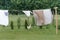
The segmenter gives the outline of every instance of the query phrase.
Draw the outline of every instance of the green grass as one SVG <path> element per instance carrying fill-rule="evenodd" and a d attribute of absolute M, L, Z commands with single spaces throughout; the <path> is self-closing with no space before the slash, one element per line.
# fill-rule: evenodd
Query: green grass
<path fill-rule="evenodd" d="M 24 25 L 24 20 L 28 18 L 24 15 L 20 15 L 21 21 L 21 25 L 22 25 L 20 29 L 17 28 L 17 22 L 18 16 L 14 15 L 9 15 L 10 22 L 12 19 L 14 23 L 14 30 L 11 30 L 10 25 L 8 27 L 4 27 L 0 26 L 0 40 L 60 40 L 60 31 L 59 29 L 57 36 L 55 30 L 55 26 L 54 25 L 56 24 L 52 25 L 54 24 L 49 25 L 48 24 L 48 29 L 46 29 L 47 26 L 44 26 L 43 29 L 39 29 L 39 27 L 33 26 L 35 27 L 31 26 L 33 27 L 29 30 L 26 30 L 23 25 Z M 31 16 L 29 22 L 30 20 L 30 24 L 32 22 L 32 18 L 31 17 L 33 16 Z M 60 16 L 58 16 L 59 23 L 60 25 Z M 10 24 L 10 23 L 9 22 L 9 24 Z"/>

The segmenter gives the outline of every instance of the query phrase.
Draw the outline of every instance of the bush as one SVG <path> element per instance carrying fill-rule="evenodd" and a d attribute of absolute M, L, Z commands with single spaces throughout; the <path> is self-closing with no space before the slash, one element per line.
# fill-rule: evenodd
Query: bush
<path fill-rule="evenodd" d="M 40 28 L 41 30 L 43 26 L 39 26 Z"/>
<path fill-rule="evenodd" d="M 12 30 L 14 29 L 13 21 L 12 20 L 10 25 Z"/>
<path fill-rule="evenodd" d="M 27 29 L 28 23 L 26 19 L 25 22 L 25 29 Z"/>
<path fill-rule="evenodd" d="M 32 18 L 32 26 L 36 25 L 35 24 L 35 20 L 33 16 Z"/>
<path fill-rule="evenodd" d="M 58 25 L 58 29 L 60 30 L 60 25 Z"/>
<path fill-rule="evenodd" d="M 20 17 L 18 17 L 17 24 L 19 30 L 21 25 L 20 21 Z"/>

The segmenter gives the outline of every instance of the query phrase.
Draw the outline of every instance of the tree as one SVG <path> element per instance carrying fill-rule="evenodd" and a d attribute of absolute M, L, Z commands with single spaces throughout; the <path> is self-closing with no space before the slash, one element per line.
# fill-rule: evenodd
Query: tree
<path fill-rule="evenodd" d="M 58 11 L 59 9 L 60 11 L 60 0 L 0 0 L 0 9 L 4 9 L 13 10 L 29 10 L 40 9 L 53 8 L 54 6 L 58 6 L 59 7 Z"/>

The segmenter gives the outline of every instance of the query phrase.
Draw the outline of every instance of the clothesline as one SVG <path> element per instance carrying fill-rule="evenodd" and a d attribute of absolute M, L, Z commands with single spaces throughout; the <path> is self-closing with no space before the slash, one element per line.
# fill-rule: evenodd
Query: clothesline
<path fill-rule="evenodd" d="M 9 9 L 4 9 L 4 10 L 8 10 L 8 11 L 28 11 L 28 10 L 9 10 Z M 44 10 L 44 9 L 35 9 L 35 10 Z M 48 8 L 52 10 L 51 8 Z M 29 10 L 29 11 L 32 11 L 32 10 Z M 34 9 L 33 9 L 34 10 Z M 59 9 L 58 9 L 59 10 Z"/>

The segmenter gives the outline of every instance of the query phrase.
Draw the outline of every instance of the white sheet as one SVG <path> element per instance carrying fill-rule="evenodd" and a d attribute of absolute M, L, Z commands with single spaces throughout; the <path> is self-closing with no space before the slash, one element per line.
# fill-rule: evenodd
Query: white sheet
<path fill-rule="evenodd" d="M 46 9 L 44 10 L 43 10 L 45 21 L 45 25 L 48 24 L 52 23 L 53 17 L 51 10 L 52 9 Z"/>
<path fill-rule="evenodd" d="M 9 22 L 8 19 L 8 10 L 0 10 L 0 25 L 4 25 L 7 26 Z"/>

